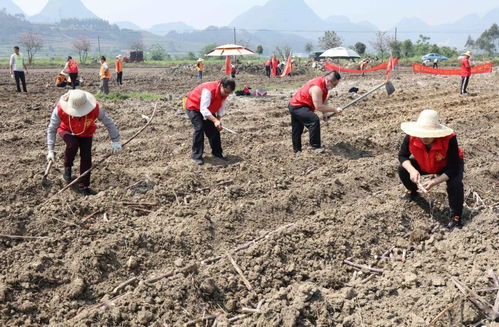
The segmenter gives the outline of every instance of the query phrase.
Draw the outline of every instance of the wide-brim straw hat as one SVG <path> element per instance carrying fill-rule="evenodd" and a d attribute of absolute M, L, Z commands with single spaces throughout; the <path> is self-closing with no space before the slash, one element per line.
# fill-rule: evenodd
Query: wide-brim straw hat
<path fill-rule="evenodd" d="M 198 58 L 197 60 L 198 62 L 203 61 L 205 60 L 201 58 Z"/>
<path fill-rule="evenodd" d="M 123 57 L 121 55 L 117 55 L 116 57 L 117 59 L 121 59 Z"/>
<path fill-rule="evenodd" d="M 86 91 L 80 90 L 71 90 L 59 98 L 59 104 L 63 111 L 67 114 L 73 117 L 82 117 L 86 115 L 92 111 L 96 106 L 97 102 L 95 96 L 90 93 Z"/>
<path fill-rule="evenodd" d="M 428 109 L 424 109 L 420 114 L 416 122 L 405 122 L 401 123 L 401 129 L 407 134 L 411 136 L 422 138 L 435 138 L 444 137 L 449 135 L 453 133 L 453 130 L 439 123 L 439 118 L 438 113 L 434 110 Z"/>
<path fill-rule="evenodd" d="M 467 52 L 463 53 L 463 55 L 470 57 L 472 56 L 472 52 L 470 51 L 465 51 Z"/>

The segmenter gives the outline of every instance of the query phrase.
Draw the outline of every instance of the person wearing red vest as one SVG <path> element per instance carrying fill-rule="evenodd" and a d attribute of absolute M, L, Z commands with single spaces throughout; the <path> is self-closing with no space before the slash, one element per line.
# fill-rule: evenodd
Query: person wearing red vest
<path fill-rule="evenodd" d="M 78 71 L 79 73 L 78 67 L 78 63 L 70 56 L 67 57 L 67 61 L 66 63 L 63 71 L 69 74 L 70 79 L 72 88 L 75 89 L 77 85 Z"/>
<path fill-rule="evenodd" d="M 470 58 L 472 54 L 469 50 L 467 52 L 463 54 L 463 57 L 461 63 L 461 83 L 460 94 L 468 94 L 467 90 L 466 90 L 468 85 L 471 74 L 471 68 L 472 66 L 470 62 Z"/>
<path fill-rule="evenodd" d="M 220 131 L 222 128 L 221 118 L 225 113 L 226 100 L 229 95 L 234 92 L 236 85 L 234 80 L 229 78 L 224 78 L 218 81 L 202 83 L 192 90 L 187 96 L 185 107 L 188 116 L 192 123 L 194 131 L 192 141 L 192 158 L 195 164 L 200 165 L 204 163 L 203 159 L 204 145 L 204 133 L 208 138 L 212 150 L 212 154 L 222 160 L 227 161 L 223 154 L 220 136 Z"/>
<path fill-rule="evenodd" d="M 304 127 L 308 127 L 310 144 L 317 152 L 324 152 L 321 147 L 320 124 L 320 118 L 315 114 L 315 110 L 322 112 L 326 120 L 326 113 L 341 113 L 341 108 L 334 108 L 326 104 L 328 91 L 337 86 L 342 76 L 336 71 L 332 71 L 324 75 L 311 80 L 308 82 L 295 93 L 289 103 L 288 108 L 291 115 L 293 149 L 295 153 L 301 152 L 302 148 L 301 137 Z"/>
<path fill-rule="evenodd" d="M 463 151 L 458 145 L 456 135 L 452 129 L 440 124 L 437 111 L 427 109 L 421 112 L 416 122 L 406 122 L 401 124 L 401 129 L 407 134 L 403 141 L 398 156 L 401 165 L 398 170 L 400 178 L 407 190 L 405 198 L 409 201 L 415 201 L 420 192 L 425 192 L 442 182 L 446 182 L 450 209 L 450 221 L 447 227 L 448 232 L 455 227 L 462 227 L 462 216 L 464 197 L 463 175 L 464 171 Z M 421 175 L 428 175 L 435 174 L 434 178 L 421 184 Z"/>
<path fill-rule="evenodd" d="M 115 65 L 115 69 L 117 76 L 116 83 L 119 85 L 123 85 L 122 80 L 123 72 L 122 59 L 121 55 L 117 55 L 116 58 Z"/>
<path fill-rule="evenodd" d="M 265 74 L 269 79 L 271 76 L 271 67 L 272 63 L 270 59 L 268 59 L 265 63 Z"/>
<path fill-rule="evenodd" d="M 80 152 L 80 175 L 92 167 L 91 149 L 93 136 L 97 127 L 95 122 L 98 118 L 107 128 L 112 142 L 112 152 L 121 150 L 120 135 L 114 123 L 100 106 L 93 95 L 88 92 L 80 90 L 72 90 L 62 96 L 53 111 L 47 131 L 47 144 L 48 148 L 47 161 L 55 161 L 55 150 L 56 132 L 66 144 L 64 156 L 64 170 L 63 179 L 67 182 L 72 182 L 72 168 L 75 157 L 79 148 Z M 83 195 L 91 195 L 96 193 L 89 188 L 90 184 L 90 174 L 88 174 L 80 179 L 79 190 Z"/>

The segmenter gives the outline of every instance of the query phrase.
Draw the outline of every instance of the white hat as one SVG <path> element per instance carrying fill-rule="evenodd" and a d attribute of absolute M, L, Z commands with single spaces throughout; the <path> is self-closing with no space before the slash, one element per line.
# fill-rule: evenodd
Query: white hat
<path fill-rule="evenodd" d="M 116 58 L 121 59 L 123 57 L 121 55 L 117 55 Z"/>
<path fill-rule="evenodd" d="M 73 117 L 82 117 L 86 115 L 92 111 L 96 106 L 97 101 L 95 97 L 90 93 L 86 91 L 80 90 L 71 90 L 59 98 L 59 103 L 63 111 L 67 114 Z"/>
<path fill-rule="evenodd" d="M 424 109 L 420 114 L 416 122 L 405 122 L 401 123 L 401 129 L 407 134 L 411 136 L 422 138 L 435 138 L 444 137 L 449 135 L 453 133 L 453 130 L 439 123 L 439 118 L 438 113 L 434 110 L 428 109 Z"/>
<path fill-rule="evenodd" d="M 197 61 L 199 62 L 200 61 L 204 61 L 204 59 L 200 58 L 198 58 Z"/>
<path fill-rule="evenodd" d="M 472 56 L 472 52 L 470 51 L 465 51 L 467 52 L 463 53 L 463 55 L 470 57 Z"/>

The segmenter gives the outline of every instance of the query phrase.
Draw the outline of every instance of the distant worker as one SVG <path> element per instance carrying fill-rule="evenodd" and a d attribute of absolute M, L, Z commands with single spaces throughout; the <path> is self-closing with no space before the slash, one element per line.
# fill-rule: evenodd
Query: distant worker
<path fill-rule="evenodd" d="M 66 73 L 63 71 L 61 71 L 56 78 L 56 79 L 55 83 L 57 87 L 65 87 L 68 85 L 67 78 L 68 77 Z"/>
<path fill-rule="evenodd" d="M 122 79 L 123 75 L 123 72 L 122 59 L 121 55 L 117 55 L 116 57 L 115 66 L 115 70 L 117 75 L 116 79 L 116 83 L 119 85 L 123 85 Z"/>
<path fill-rule="evenodd" d="M 237 70 L 235 65 L 233 64 L 231 64 L 231 77 L 234 78 L 236 77 L 236 74 Z"/>
<path fill-rule="evenodd" d="M 309 142 L 311 146 L 315 151 L 320 152 L 324 151 L 321 146 L 320 119 L 314 112 L 316 110 L 322 112 L 326 120 L 327 114 L 332 113 L 340 114 L 342 112 L 341 108 L 334 108 L 326 104 L 328 92 L 338 85 L 341 75 L 336 71 L 331 71 L 324 75 L 313 79 L 308 82 L 295 93 L 289 103 L 288 108 L 291 115 L 292 133 L 292 139 L 293 149 L 295 153 L 302 152 L 301 136 L 305 127 L 307 127 L 309 134 Z"/>
<path fill-rule="evenodd" d="M 202 80 L 204 68 L 204 60 L 202 58 L 198 58 L 197 63 L 196 69 L 197 71 L 197 80 L 200 81 Z"/>
<path fill-rule="evenodd" d="M 400 164 L 398 171 L 401 180 L 407 190 L 406 200 L 413 201 L 418 197 L 419 193 L 427 191 L 441 183 L 446 182 L 448 198 L 450 209 L 450 221 L 447 227 L 449 231 L 456 227 L 462 227 L 462 215 L 464 199 L 463 174 L 464 172 L 463 151 L 458 145 L 456 135 L 453 130 L 439 123 L 438 113 L 434 110 L 427 110 L 421 112 L 416 122 L 405 122 L 401 124 L 401 129 L 407 134 L 402 143 L 398 157 Z M 431 175 L 436 174 L 431 180 L 421 183 L 421 175 Z"/>
<path fill-rule="evenodd" d="M 367 59 L 365 59 L 361 61 L 359 66 L 360 70 L 363 70 L 367 69 L 369 63 L 369 59 L 365 58 Z M 362 76 L 365 76 L 365 72 L 362 72 Z"/>
<path fill-rule="evenodd" d="M 438 62 L 439 62 L 438 58 L 436 58 L 433 60 L 433 64 L 432 68 L 438 69 Z"/>
<path fill-rule="evenodd" d="M 78 83 L 77 82 L 79 70 L 78 68 L 78 64 L 71 56 L 67 56 L 67 61 L 63 70 L 64 72 L 68 73 L 71 81 L 71 85 L 73 89 L 75 89 Z"/>
<path fill-rule="evenodd" d="M 218 81 L 204 83 L 199 85 L 190 92 L 187 96 L 185 107 L 187 114 L 191 121 L 194 131 L 192 139 L 192 159 L 195 164 L 200 165 L 204 163 L 203 159 L 204 145 L 204 133 L 208 138 L 213 155 L 221 160 L 226 161 L 226 159 L 223 155 L 220 134 L 222 127 L 221 117 L 225 115 L 226 100 L 229 95 L 234 92 L 236 85 L 235 80 L 225 77 Z"/>
<path fill-rule="evenodd" d="M 100 79 L 100 92 L 101 92 L 105 94 L 109 94 L 109 80 L 111 76 L 109 68 L 106 62 L 106 60 L 105 56 L 101 56 L 100 58 L 101 64 L 99 75 Z"/>
<path fill-rule="evenodd" d="M 100 106 L 93 95 L 88 92 L 81 90 L 71 90 L 62 96 L 53 111 L 47 131 L 47 144 L 48 148 L 47 161 L 55 161 L 55 152 L 54 154 L 57 133 L 67 146 L 64 153 L 64 168 L 63 179 L 69 183 L 72 181 L 72 168 L 75 157 L 78 151 L 80 151 L 80 175 L 92 167 L 92 142 L 96 127 L 95 120 L 100 120 L 106 127 L 112 142 L 111 147 L 113 152 L 121 150 L 121 145 L 119 132 L 114 123 Z M 79 180 L 79 192 L 84 195 L 92 195 L 96 193 L 90 189 L 90 173 Z"/>
<path fill-rule="evenodd" d="M 471 66 L 470 58 L 473 54 L 469 51 L 468 51 L 463 54 L 463 57 L 461 63 L 461 83 L 460 94 L 463 94 L 468 95 L 467 88 L 471 74 L 471 70 L 472 64 Z"/>
<path fill-rule="evenodd" d="M 26 65 L 22 54 L 20 54 L 20 50 L 18 46 L 14 46 L 14 54 L 11 55 L 9 64 L 11 77 L 15 79 L 17 90 L 17 92 L 21 92 L 20 81 L 22 84 L 23 92 L 27 92 L 25 75 L 25 71 L 28 75 L 28 70 Z"/>
<path fill-rule="evenodd" d="M 271 76 L 271 67 L 272 63 L 270 59 L 268 59 L 267 61 L 266 59 L 265 66 L 265 77 L 266 75 L 269 79 Z"/>

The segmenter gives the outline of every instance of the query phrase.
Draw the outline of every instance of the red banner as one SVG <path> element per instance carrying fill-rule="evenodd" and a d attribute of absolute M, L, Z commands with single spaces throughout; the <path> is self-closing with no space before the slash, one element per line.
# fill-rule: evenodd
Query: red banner
<path fill-rule="evenodd" d="M 226 75 L 230 75 L 231 73 L 231 56 L 226 56 L 225 67 L 225 71 Z"/>
<path fill-rule="evenodd" d="M 374 67 L 362 70 L 357 70 L 344 68 L 333 64 L 327 61 L 325 66 L 326 70 L 335 70 L 341 72 L 346 72 L 360 74 L 379 70 L 383 70 L 387 68 L 388 66 L 388 61 Z M 394 65 L 398 65 L 398 58 L 393 58 Z"/>
<path fill-rule="evenodd" d="M 461 69 L 438 69 L 424 66 L 424 65 L 413 63 L 413 72 L 416 73 L 430 74 L 441 75 L 461 75 Z M 475 66 L 472 67 L 471 72 L 472 74 L 491 73 L 493 65 L 492 62 L 489 62 L 484 64 Z"/>
<path fill-rule="evenodd" d="M 291 55 L 289 55 L 286 62 L 284 69 L 281 75 L 281 77 L 287 76 L 288 75 L 292 73 L 292 62 Z"/>

